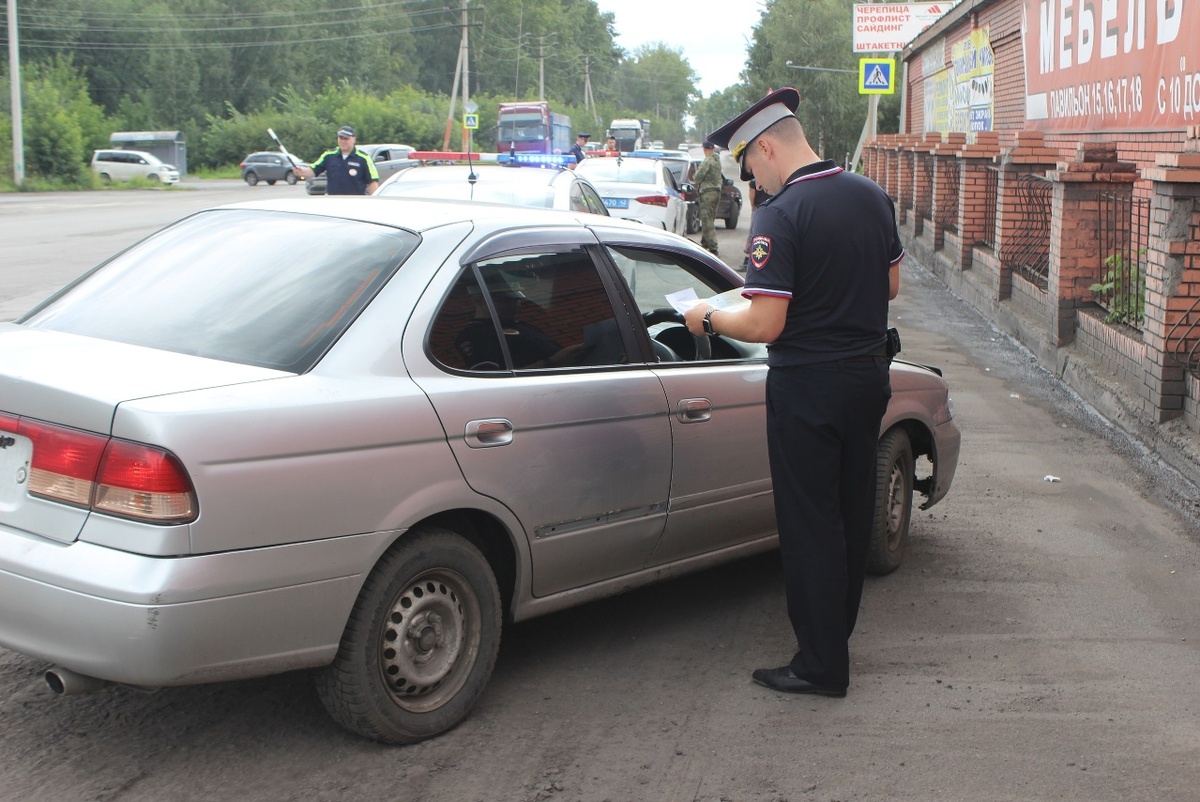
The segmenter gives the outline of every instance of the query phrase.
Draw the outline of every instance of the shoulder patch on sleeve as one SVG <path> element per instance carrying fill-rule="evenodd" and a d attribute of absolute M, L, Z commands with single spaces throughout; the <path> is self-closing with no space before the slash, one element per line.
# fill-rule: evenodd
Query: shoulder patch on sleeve
<path fill-rule="evenodd" d="M 752 238 L 749 249 L 750 265 L 756 269 L 762 269 L 766 264 L 770 257 L 772 241 L 771 236 L 761 235 L 757 235 Z"/>

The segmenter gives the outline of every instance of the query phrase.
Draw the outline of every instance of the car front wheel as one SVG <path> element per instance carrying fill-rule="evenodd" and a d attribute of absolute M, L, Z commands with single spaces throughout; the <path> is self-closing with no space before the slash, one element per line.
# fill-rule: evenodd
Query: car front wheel
<path fill-rule="evenodd" d="M 444 733 L 460 723 L 470 712 L 489 680 L 499 648 L 501 628 L 501 603 L 498 587 L 488 563 L 477 548 L 453 532 L 436 526 L 412 529 L 388 551 L 371 572 L 355 604 L 333 663 L 315 674 L 317 692 L 330 715 L 344 728 L 383 743 L 412 743 Z"/>
<path fill-rule="evenodd" d="M 735 204 L 730 214 L 724 220 L 725 228 L 731 230 L 736 228 L 738 224 L 740 209 Z"/>
<path fill-rule="evenodd" d="M 244 176 L 245 182 L 250 186 L 255 186 L 258 182 L 258 176 L 252 171 L 248 171 Z"/>
<path fill-rule="evenodd" d="M 907 549 L 912 502 L 914 475 L 914 459 L 909 438 L 903 429 L 890 429 L 879 441 L 876 460 L 877 480 L 875 511 L 867 568 L 870 573 L 878 575 L 889 574 L 901 565 Z"/>
<path fill-rule="evenodd" d="M 285 180 L 288 185 L 294 185 L 298 182 L 298 178 L 294 171 L 289 171 L 286 175 Z"/>

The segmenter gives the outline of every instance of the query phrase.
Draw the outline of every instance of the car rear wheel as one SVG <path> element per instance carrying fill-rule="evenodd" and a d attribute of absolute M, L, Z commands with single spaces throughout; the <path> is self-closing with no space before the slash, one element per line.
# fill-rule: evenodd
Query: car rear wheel
<path fill-rule="evenodd" d="M 499 648 L 501 628 L 501 604 L 498 586 L 488 563 L 477 548 L 453 532 L 436 526 L 413 529 L 384 555 L 368 577 L 355 604 L 333 663 L 315 674 L 317 692 L 330 715 L 344 727 L 367 738 L 386 743 L 412 743 L 444 733 L 460 723 L 469 713 L 489 680 Z"/>
<path fill-rule="evenodd" d="M 250 186 L 255 186 L 258 182 L 258 176 L 252 171 L 247 171 L 244 177 L 245 182 Z"/>
<path fill-rule="evenodd" d="M 294 171 L 289 171 L 286 175 L 285 180 L 288 185 L 294 185 L 298 182 L 298 178 Z"/>
<path fill-rule="evenodd" d="M 869 573 L 881 575 L 890 573 L 900 566 L 907 550 L 914 481 L 914 459 L 909 438 L 903 429 L 896 428 L 889 430 L 879 441 L 876 460 L 877 480 L 875 510 L 867 567 Z"/>

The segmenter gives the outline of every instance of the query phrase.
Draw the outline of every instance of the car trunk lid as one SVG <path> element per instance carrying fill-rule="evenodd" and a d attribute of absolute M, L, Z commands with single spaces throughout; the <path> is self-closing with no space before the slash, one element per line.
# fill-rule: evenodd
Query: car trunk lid
<path fill-rule="evenodd" d="M 30 495 L 30 482 L 35 460 L 33 439 L 22 434 L 19 418 L 108 437 L 117 406 L 129 400 L 292 375 L 276 370 L 225 362 L 52 331 L 32 329 L 14 324 L 0 324 L 0 526 L 66 542 L 74 541 L 89 513 L 87 505 L 72 505 Z"/>

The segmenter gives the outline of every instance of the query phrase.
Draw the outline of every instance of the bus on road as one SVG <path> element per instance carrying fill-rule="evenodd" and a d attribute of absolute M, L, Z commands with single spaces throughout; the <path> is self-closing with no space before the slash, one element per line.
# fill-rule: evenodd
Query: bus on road
<path fill-rule="evenodd" d="M 557 153 L 564 154 L 569 153 L 573 143 L 570 118 L 564 114 L 553 112 L 547 102 L 541 101 L 499 103 L 497 131 L 497 153 L 506 153 L 510 151 L 549 154 Z"/>

